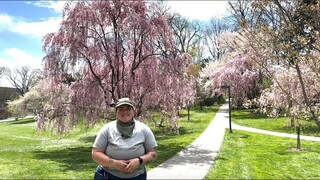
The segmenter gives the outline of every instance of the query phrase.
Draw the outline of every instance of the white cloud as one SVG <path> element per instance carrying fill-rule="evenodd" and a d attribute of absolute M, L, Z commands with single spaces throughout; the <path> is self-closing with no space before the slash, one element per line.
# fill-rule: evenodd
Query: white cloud
<path fill-rule="evenodd" d="M 31 4 L 38 7 L 43 7 L 54 10 L 57 14 L 57 16 L 44 19 L 41 21 L 36 21 L 30 22 L 20 19 L 16 17 L 5 14 L 0 14 L 0 31 L 4 30 L 8 30 L 17 33 L 26 35 L 30 35 L 33 37 L 39 37 L 41 38 L 48 33 L 53 32 L 57 32 L 59 27 L 59 23 L 61 22 L 61 15 L 64 5 L 68 2 L 66 1 L 40 1 L 36 2 L 27 2 L 25 3 Z"/>
<path fill-rule="evenodd" d="M 6 59 L 0 58 L 0 63 L 2 67 L 6 67 L 10 69 L 11 71 L 17 68 L 19 68 L 23 66 L 28 66 L 32 69 L 40 69 L 42 68 L 41 61 L 42 63 L 42 58 L 40 57 L 36 57 L 29 54 L 22 50 L 14 48 L 10 48 L 5 50 L 4 53 L 7 58 Z M 1 79 L 0 77 L 0 86 L 3 87 L 13 87 L 6 78 L 4 75 Z"/>
<path fill-rule="evenodd" d="M 8 28 L 13 22 L 12 16 L 11 18 L 9 15 L 5 14 L 0 14 L 0 23 L 1 21 L 0 27 L 0 31 Z"/>
<path fill-rule="evenodd" d="M 60 17 L 52 17 L 45 21 L 35 22 L 18 22 L 11 26 L 10 29 L 13 32 L 29 35 L 36 37 L 42 37 L 48 33 L 53 32 L 57 32 L 59 27 L 59 24 L 61 21 Z"/>
<path fill-rule="evenodd" d="M 41 38 L 48 33 L 53 32 L 57 32 L 59 28 L 59 24 L 61 21 L 61 17 L 51 17 L 43 21 L 33 22 L 29 22 L 23 21 L 14 17 L 10 16 L 6 14 L 0 14 L 0 23 L 1 21 L 0 27 L 0 31 L 5 30 L 6 30 L 17 33 L 26 35 L 30 35 L 33 37 L 39 37 Z"/>
<path fill-rule="evenodd" d="M 209 20 L 210 18 L 220 16 L 226 12 L 226 8 L 228 1 L 167 1 L 168 6 L 170 6 L 172 11 L 178 13 L 191 19 L 204 20 Z"/>
<path fill-rule="evenodd" d="M 9 58 L 7 59 L 0 58 L 0 62 L 1 66 L 9 67 L 11 68 L 15 68 L 27 65 L 28 66 L 29 66 L 32 68 L 41 68 L 42 57 L 36 57 L 29 54 L 22 50 L 15 48 L 9 48 L 11 49 L 6 49 L 4 52 L 5 56 Z"/>
<path fill-rule="evenodd" d="M 13 87 L 11 83 L 10 85 L 10 83 L 6 78 L 5 76 L 4 76 L 0 78 L 0 87 Z"/>
<path fill-rule="evenodd" d="M 54 10 L 54 11 L 58 13 L 62 13 L 64 5 L 68 2 L 66 1 L 40 1 L 36 2 L 28 2 L 31 4 L 38 7 L 43 7 Z"/>

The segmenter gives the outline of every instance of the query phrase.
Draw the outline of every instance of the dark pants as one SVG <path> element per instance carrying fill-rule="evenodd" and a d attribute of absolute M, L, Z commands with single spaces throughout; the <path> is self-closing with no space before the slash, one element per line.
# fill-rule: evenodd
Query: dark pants
<path fill-rule="evenodd" d="M 110 173 L 107 172 L 99 165 L 96 170 L 95 174 L 94 175 L 94 180 L 126 180 L 126 178 L 122 178 L 115 176 Z M 128 178 L 128 180 L 145 180 L 147 179 L 147 175 L 146 171 L 142 174 L 141 174 L 138 176 L 132 178 Z"/>

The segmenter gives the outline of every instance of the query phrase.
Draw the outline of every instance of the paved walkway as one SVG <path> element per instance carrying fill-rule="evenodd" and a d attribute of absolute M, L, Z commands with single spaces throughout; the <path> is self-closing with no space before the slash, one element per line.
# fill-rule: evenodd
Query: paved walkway
<path fill-rule="evenodd" d="M 242 126 L 232 123 L 232 127 L 230 128 L 235 129 L 247 131 L 259 133 L 270 135 L 285 137 L 292 138 L 297 138 L 297 135 L 295 134 L 291 134 L 285 133 L 275 132 L 264 130 L 253 128 Z M 303 140 L 307 140 L 320 142 L 320 137 L 306 136 L 300 135 L 300 139 Z"/>
<path fill-rule="evenodd" d="M 224 104 L 216 114 L 214 119 L 203 133 L 191 144 L 187 148 L 183 150 L 175 156 L 156 167 L 150 170 L 147 175 L 148 179 L 204 179 L 206 175 L 214 163 L 214 161 L 218 154 L 224 138 L 225 129 L 228 125 L 228 104 Z"/>
<path fill-rule="evenodd" d="M 12 118 L 2 119 L 1 118 L 0 122 L 4 122 L 13 121 L 16 119 L 14 117 L 10 117 Z"/>
<path fill-rule="evenodd" d="M 229 128 L 229 124 L 228 103 L 223 104 L 212 121 L 204 132 L 191 144 L 186 148 L 170 159 L 161 164 L 155 168 L 148 171 L 147 178 L 151 180 L 154 179 L 204 179 L 207 174 L 213 165 L 222 145 L 225 132 L 225 128 Z M 280 133 L 258 129 L 241 126 L 236 124 L 232 123 L 232 129 L 244 130 L 253 132 L 262 133 L 270 135 L 280 136 L 292 138 L 297 138 L 297 136 L 293 134 Z M 320 141 L 320 137 L 301 136 L 300 138 L 304 140 Z"/>
<path fill-rule="evenodd" d="M 11 117 L 6 119 L 1 119 L 0 122 L 5 122 L 12 121 L 16 121 L 16 118 L 15 117 Z M 21 119 L 33 117 L 35 116 L 29 115 L 23 118 L 18 118 L 18 120 Z"/>

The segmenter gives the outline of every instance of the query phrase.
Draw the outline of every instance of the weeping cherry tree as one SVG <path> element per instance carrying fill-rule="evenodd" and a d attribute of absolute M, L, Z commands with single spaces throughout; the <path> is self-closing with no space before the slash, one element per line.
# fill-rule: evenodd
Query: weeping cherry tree
<path fill-rule="evenodd" d="M 187 54 L 178 53 L 174 44 L 172 31 L 167 21 L 167 15 L 161 12 L 157 2 L 147 3 L 141 0 L 134 1 L 128 0 L 121 1 L 113 0 L 111 1 L 90 1 L 68 2 L 64 8 L 62 21 L 58 32 L 47 34 L 43 41 L 45 75 L 50 85 L 49 90 L 53 93 L 57 91 L 67 92 L 62 96 L 52 96 L 46 108 L 39 116 L 37 124 L 43 124 L 50 120 L 55 122 L 58 132 L 62 133 L 74 126 L 83 118 L 86 123 L 90 125 L 102 119 L 109 119 L 112 105 L 120 98 L 129 96 L 135 103 L 137 116 L 141 116 L 151 106 L 167 112 L 175 112 L 178 108 L 181 99 L 188 97 L 187 93 L 192 85 L 186 75 L 188 67 L 192 61 L 191 57 Z M 66 81 L 75 74 L 81 74 L 75 78 L 70 81 Z"/>

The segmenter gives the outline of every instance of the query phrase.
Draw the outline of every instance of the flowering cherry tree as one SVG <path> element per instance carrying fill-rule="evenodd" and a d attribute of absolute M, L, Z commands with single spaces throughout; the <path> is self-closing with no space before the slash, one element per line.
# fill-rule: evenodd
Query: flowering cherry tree
<path fill-rule="evenodd" d="M 274 65 L 279 66 L 291 72 L 293 69 L 296 71 L 294 76 L 299 83 L 296 87 L 296 93 L 300 93 L 299 97 L 304 100 L 299 103 L 294 103 L 295 108 L 286 108 L 289 109 L 304 109 L 309 112 L 308 118 L 311 117 L 319 129 L 320 123 L 315 106 L 314 95 L 319 93 L 319 91 L 314 93 L 309 89 L 314 89 L 312 84 L 309 83 L 311 76 L 304 76 L 309 69 L 312 73 L 319 74 L 318 64 L 319 62 L 319 54 L 320 50 L 319 45 L 319 31 L 320 27 L 318 21 L 320 14 L 318 1 L 294 1 L 290 2 L 282 0 L 256 0 L 251 2 L 252 12 L 261 14 L 261 18 L 251 26 L 247 22 L 244 18 L 242 25 L 243 34 L 247 39 L 247 51 L 250 51 L 251 59 L 263 69 L 264 73 L 272 79 L 277 81 L 277 77 L 273 77 L 273 73 L 269 71 Z M 289 94 L 291 102 L 296 99 L 296 95 Z M 285 87 L 283 93 L 288 94 Z M 279 82 L 276 86 L 281 87 Z M 291 112 L 294 115 L 297 111 Z M 273 84 L 278 82 L 273 81 Z"/>
<path fill-rule="evenodd" d="M 160 11 L 156 3 L 147 3 L 141 0 L 133 1 L 129 0 L 91 1 L 68 2 L 63 11 L 63 19 L 58 32 L 47 34 L 43 41 L 43 49 L 46 55 L 44 58 L 45 74 L 50 84 L 50 91 L 54 92 L 59 88 L 68 84 L 67 89 L 68 95 L 63 97 L 55 97 L 47 111 L 45 118 L 39 118 L 38 123 L 42 125 L 46 118 L 58 121 L 59 127 L 76 124 L 82 116 L 88 124 L 93 124 L 102 118 L 108 118 L 110 108 L 119 98 L 128 97 L 134 101 L 137 109 L 137 116 L 141 115 L 148 107 L 159 107 L 164 110 L 173 112 L 177 110 L 182 97 L 186 97 L 185 93 L 190 89 L 191 84 L 185 74 L 192 60 L 189 55 L 176 52 L 171 29 L 167 22 L 167 16 Z M 75 73 L 80 75 L 70 81 L 70 77 L 75 77 Z"/>
<path fill-rule="evenodd" d="M 221 61 L 217 61 L 213 63 L 208 65 L 208 66 L 202 73 L 202 78 L 208 78 L 207 85 L 213 89 L 215 93 L 222 93 L 225 91 L 220 87 L 224 85 L 229 85 L 231 90 L 232 102 L 235 107 L 242 106 L 243 102 L 247 99 L 252 99 L 256 97 L 261 87 L 258 83 L 259 79 L 259 75 L 258 71 L 254 68 L 250 62 L 249 58 L 244 55 L 242 56 L 236 56 L 227 60 Z"/>
<path fill-rule="evenodd" d="M 44 81 L 40 80 L 39 82 L 26 93 L 18 98 L 8 102 L 8 107 L 15 117 L 24 117 L 31 114 L 33 115 L 37 115 L 41 112 L 39 112 L 43 107 L 49 98 L 45 87 L 46 83 Z"/>
<path fill-rule="evenodd" d="M 263 112 L 271 116 L 276 116 L 280 113 L 285 114 L 291 117 L 296 117 L 301 119 L 305 119 L 308 113 L 308 109 L 305 105 L 303 96 L 299 81 L 297 77 L 297 73 L 293 67 L 288 69 L 281 67 L 275 68 L 274 76 L 271 86 L 263 91 L 258 101 L 259 105 Z M 317 73 L 313 72 L 309 66 L 305 64 L 301 64 L 302 71 L 304 80 L 307 87 L 307 93 L 308 97 L 313 103 L 312 107 L 319 112 L 319 94 L 318 90 L 320 87 L 319 78 Z"/>

